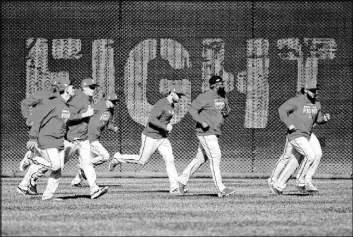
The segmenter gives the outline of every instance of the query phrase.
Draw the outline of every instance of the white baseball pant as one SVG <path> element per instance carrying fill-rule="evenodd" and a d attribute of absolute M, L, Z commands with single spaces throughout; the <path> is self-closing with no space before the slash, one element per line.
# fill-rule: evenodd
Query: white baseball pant
<path fill-rule="evenodd" d="M 225 188 L 225 186 L 222 182 L 222 178 L 220 173 L 220 169 L 221 153 L 218 141 L 218 137 L 215 135 L 210 135 L 206 136 L 197 136 L 200 142 L 198 148 L 197 155 L 186 168 L 183 172 L 181 176 L 179 176 L 178 181 L 185 185 L 186 185 L 190 178 L 200 167 L 203 164 L 209 159 L 210 161 L 210 167 L 214 183 L 216 188 L 218 192 L 222 192 Z"/>
<path fill-rule="evenodd" d="M 284 173 L 288 174 L 284 176 L 289 178 L 288 179 L 283 186 L 285 187 L 291 175 L 303 160 L 303 156 L 297 150 L 293 149 L 293 146 L 286 140 L 285 148 L 283 153 L 277 162 L 275 167 L 271 174 L 270 179 L 273 183 L 276 183 L 280 175 L 284 170 L 287 165 L 288 167 Z M 320 162 L 322 155 L 322 151 L 320 143 L 315 134 L 312 133 L 309 142 L 314 149 L 315 153 L 315 159 L 305 177 L 305 183 L 309 183 L 312 182 L 312 178 L 316 171 Z"/>
<path fill-rule="evenodd" d="M 91 195 L 99 189 L 98 185 L 96 183 L 96 172 L 93 165 L 91 157 L 91 151 L 90 144 L 89 140 L 75 140 L 74 143 L 77 146 L 77 150 L 79 154 L 79 161 L 80 165 L 84 172 L 87 179 L 87 181 L 90 187 L 90 193 Z M 71 183 L 79 183 L 82 181 L 79 175 L 77 175 L 72 181 Z"/>
<path fill-rule="evenodd" d="M 304 137 L 295 138 L 286 144 L 290 144 L 289 150 L 292 150 L 292 155 L 287 164 L 284 168 L 279 177 L 275 185 L 282 191 L 286 186 L 287 182 L 298 166 L 301 162 L 301 167 L 297 173 L 296 185 L 300 186 L 304 186 L 306 182 L 311 182 L 312 177 L 316 170 L 320 161 L 322 154 L 321 146 L 316 136 L 312 134 L 312 135 L 309 141 Z M 306 178 L 307 174 L 309 176 Z"/>
<path fill-rule="evenodd" d="M 49 159 L 44 157 L 43 154 L 43 150 L 42 150 L 37 147 L 35 147 L 34 151 L 36 156 L 31 159 L 33 163 L 30 166 L 24 177 L 19 185 L 23 189 L 27 190 L 30 183 L 30 179 L 33 177 L 36 180 L 41 177 L 50 169 L 51 169 L 51 163 Z M 74 152 L 76 148 L 74 144 L 64 140 L 64 151 L 63 149 L 64 155 L 63 160 L 61 160 L 61 169 L 65 168 L 63 163 L 66 163 Z"/>
<path fill-rule="evenodd" d="M 147 163 L 152 154 L 158 149 L 159 152 L 163 158 L 165 162 L 167 175 L 168 175 L 170 186 L 170 190 L 174 190 L 174 189 L 178 188 L 178 182 L 177 180 L 178 176 L 174 161 L 174 157 L 171 144 L 168 138 L 156 139 L 149 137 L 142 133 L 141 138 L 142 142 L 140 150 L 139 155 L 125 154 L 121 154 L 118 159 L 125 163 L 132 163 L 139 164 L 143 165 Z"/>
<path fill-rule="evenodd" d="M 90 143 L 91 153 L 92 162 L 94 166 L 100 165 L 110 159 L 110 155 L 109 153 L 98 140 L 97 140 Z"/>

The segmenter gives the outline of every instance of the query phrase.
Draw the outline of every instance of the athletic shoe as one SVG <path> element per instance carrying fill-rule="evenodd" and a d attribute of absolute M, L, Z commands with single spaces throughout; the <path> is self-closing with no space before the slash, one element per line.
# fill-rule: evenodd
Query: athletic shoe
<path fill-rule="evenodd" d="M 170 190 L 170 194 L 173 195 L 182 195 L 184 194 L 180 193 L 179 188 L 175 188 L 174 190 Z"/>
<path fill-rule="evenodd" d="M 180 195 L 184 195 L 185 193 L 185 185 L 180 182 L 178 182 L 178 191 Z"/>
<path fill-rule="evenodd" d="M 274 185 L 271 185 L 269 186 L 273 194 L 280 195 L 284 194 L 283 193 L 283 191 L 282 191 L 275 186 L 277 185 L 272 184 Z"/>
<path fill-rule="evenodd" d="M 309 192 L 318 192 L 318 189 L 310 182 L 308 183 L 306 183 L 305 186 L 305 190 Z"/>
<path fill-rule="evenodd" d="M 30 180 L 28 188 L 28 194 L 32 195 L 36 195 L 38 194 L 37 190 L 37 186 L 36 179 L 31 177 Z"/>
<path fill-rule="evenodd" d="M 82 169 L 80 164 L 77 164 L 77 166 L 79 173 L 81 179 L 83 179 L 87 180 L 86 176 L 83 169 Z"/>
<path fill-rule="evenodd" d="M 236 192 L 236 191 L 235 189 L 225 188 L 222 192 L 218 193 L 218 196 L 222 198 L 222 197 L 231 195 L 232 194 Z"/>
<path fill-rule="evenodd" d="M 95 199 L 106 193 L 108 190 L 108 186 L 107 186 L 103 188 L 100 188 L 95 192 L 91 195 L 91 199 Z"/>
<path fill-rule="evenodd" d="M 22 195 L 25 196 L 27 193 L 28 195 L 28 190 L 26 190 L 22 188 L 19 186 L 17 188 L 17 192 Z"/>
<path fill-rule="evenodd" d="M 22 172 L 26 170 L 31 163 L 29 158 L 32 156 L 32 151 L 27 151 L 24 157 L 21 161 L 19 165 L 19 170 Z"/>
<path fill-rule="evenodd" d="M 305 188 L 305 186 L 302 186 L 296 185 L 296 187 L 300 193 L 304 194 L 308 194 L 308 193 Z"/>

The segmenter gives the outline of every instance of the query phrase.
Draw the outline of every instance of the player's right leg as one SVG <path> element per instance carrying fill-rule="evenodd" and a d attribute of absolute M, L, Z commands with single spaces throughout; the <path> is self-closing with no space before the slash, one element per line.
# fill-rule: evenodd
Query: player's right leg
<path fill-rule="evenodd" d="M 164 138 L 166 139 L 162 139 L 162 143 L 158 146 L 158 150 L 159 152 L 162 156 L 165 162 L 167 174 L 169 179 L 170 193 L 174 195 L 175 194 L 184 194 L 179 190 L 178 179 L 178 174 L 175 165 L 174 161 L 174 157 L 171 144 L 168 138 Z"/>
<path fill-rule="evenodd" d="M 22 180 L 19 184 L 17 188 L 18 193 L 23 194 L 21 195 L 32 194 L 29 190 L 30 183 L 30 179 L 31 179 L 33 173 L 37 172 L 41 167 L 40 165 L 35 164 L 31 164 L 28 170 Z"/>
<path fill-rule="evenodd" d="M 91 199 L 95 199 L 104 194 L 108 191 L 108 187 L 107 186 L 102 188 L 97 185 L 96 182 L 97 177 L 96 176 L 96 172 L 93 165 L 91 157 L 90 143 L 88 139 L 83 141 L 79 141 L 80 145 L 78 150 L 80 159 L 80 165 L 81 163 L 89 186 L 90 187 L 90 191 Z"/>
<path fill-rule="evenodd" d="M 311 145 L 307 139 L 303 137 L 299 137 L 299 138 L 294 139 L 290 142 L 296 150 L 301 154 L 305 157 L 304 158 L 300 167 L 297 174 L 296 185 L 299 191 L 303 193 L 306 193 L 305 186 L 305 177 L 315 159 L 315 152 Z"/>
<path fill-rule="evenodd" d="M 31 158 L 34 153 L 30 150 L 28 150 L 25 154 L 23 158 L 20 162 L 19 166 L 19 170 L 23 172 L 24 171 L 31 165 Z"/>
<path fill-rule="evenodd" d="M 180 176 L 178 178 L 179 192 L 183 194 L 184 194 L 185 187 L 187 184 L 191 176 L 208 160 L 208 158 L 202 147 L 201 142 L 199 142 L 197 153 L 195 157 L 188 165 L 184 170 Z"/>
<path fill-rule="evenodd" d="M 64 140 L 64 164 L 66 164 L 80 148 L 80 145 L 81 143 L 77 141 L 73 142 L 73 143 L 66 140 Z M 79 162 L 77 165 L 78 173 L 70 183 L 71 186 L 76 187 L 83 187 L 82 182 L 82 181 L 86 179 L 86 177 L 84 171 L 82 167 L 82 161 L 80 157 L 79 158 Z"/>
<path fill-rule="evenodd" d="M 33 195 L 37 194 L 37 182 L 38 178 L 42 177 L 50 168 L 50 162 L 43 158 L 42 156 L 42 152 L 37 146 L 34 151 L 35 151 L 35 155 L 31 157 L 31 165 L 21 182 L 19 186 L 21 190 L 27 190 L 26 194 L 30 194 Z"/>
<path fill-rule="evenodd" d="M 282 154 L 276 164 L 275 167 L 271 173 L 271 175 L 268 180 L 268 184 L 271 186 L 272 184 L 277 182 L 279 176 L 283 170 L 284 168 L 288 163 L 291 157 L 292 153 L 292 146 L 289 142 L 287 138 L 286 141 L 283 153 Z"/>
<path fill-rule="evenodd" d="M 218 196 L 221 197 L 227 196 L 232 194 L 237 190 L 229 188 L 228 188 L 223 184 L 220 170 L 221 152 L 219 145 L 218 138 L 217 136 L 213 135 L 209 135 L 207 136 L 198 136 L 198 137 L 203 148 L 206 154 L 210 161 L 210 168 L 213 180 L 218 193 Z"/>
<path fill-rule="evenodd" d="M 50 165 L 51 172 L 50 177 L 49 175 L 48 182 L 46 188 L 43 193 L 42 200 L 48 200 L 53 199 L 54 194 L 58 187 L 61 176 L 62 167 L 62 162 L 64 155 L 64 151 L 59 151 L 58 149 L 54 148 L 49 148 L 51 149 L 47 149 L 43 150 L 42 155 L 43 153 L 43 158 L 50 161 L 51 167 Z"/>
<path fill-rule="evenodd" d="M 114 158 L 112 160 L 109 164 L 109 171 L 113 171 L 117 164 L 124 163 L 139 164 L 143 165 L 147 163 L 150 157 L 155 151 L 161 143 L 163 139 L 154 139 L 150 137 L 149 137 L 142 133 L 141 136 L 141 145 L 139 155 L 131 154 L 121 154 L 118 152 L 114 154 Z"/>
<path fill-rule="evenodd" d="M 318 190 L 312 183 L 313 176 L 315 173 L 319 165 L 322 155 L 322 151 L 320 143 L 316 136 L 312 132 L 309 142 L 315 153 L 315 159 L 309 169 L 305 177 L 304 176 L 305 182 L 305 187 L 306 191 L 313 192 L 317 192 Z"/>
<path fill-rule="evenodd" d="M 110 159 L 110 154 L 98 140 L 97 140 L 90 143 L 91 148 L 91 152 L 92 162 L 94 166 L 95 167 L 104 163 Z"/>

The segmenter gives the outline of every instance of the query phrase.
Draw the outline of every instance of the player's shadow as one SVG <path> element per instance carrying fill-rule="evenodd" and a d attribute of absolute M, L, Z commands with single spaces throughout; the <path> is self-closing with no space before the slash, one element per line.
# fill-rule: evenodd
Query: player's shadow
<path fill-rule="evenodd" d="M 59 198 L 63 200 L 76 199 L 91 199 L 91 196 L 89 195 L 74 195 L 72 196 L 60 196 L 56 197 Z"/>
<path fill-rule="evenodd" d="M 197 193 L 189 194 L 191 193 L 187 193 L 181 196 L 192 197 L 218 197 L 218 194 L 212 193 Z"/>
<path fill-rule="evenodd" d="M 306 193 L 301 193 L 293 191 L 292 192 L 290 191 L 286 193 L 281 194 L 283 195 L 281 196 L 312 196 L 315 194 L 313 193 L 308 193 L 304 194 Z"/>

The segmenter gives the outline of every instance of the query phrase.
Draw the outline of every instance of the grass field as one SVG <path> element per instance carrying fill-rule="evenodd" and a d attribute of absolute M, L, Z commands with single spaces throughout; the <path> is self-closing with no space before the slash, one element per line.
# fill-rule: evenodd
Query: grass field
<path fill-rule="evenodd" d="M 296 191 L 293 178 L 289 183 L 282 196 L 270 195 L 268 187 L 265 179 L 223 179 L 226 186 L 237 188 L 237 194 L 223 198 L 217 196 L 211 178 L 192 178 L 187 186 L 189 193 L 184 196 L 171 196 L 168 191 L 168 178 L 98 178 L 98 184 L 110 186 L 108 193 L 96 200 L 90 200 L 88 185 L 82 188 L 74 188 L 69 186 L 71 179 L 66 177 L 62 179 L 56 196 L 65 199 L 61 202 L 47 201 L 41 201 L 41 195 L 31 196 L 20 196 L 15 190 L 21 178 L 2 178 L 2 227 L 1 236 L 98 236 L 159 236 L 163 235 L 214 236 L 237 235 L 256 236 L 352 236 L 352 180 L 344 180 L 318 179 L 314 181 L 320 192 L 314 195 L 303 196 Z M 42 194 L 47 178 L 43 178 L 38 185 L 38 192 Z"/>

